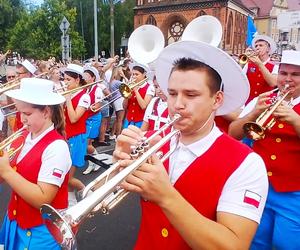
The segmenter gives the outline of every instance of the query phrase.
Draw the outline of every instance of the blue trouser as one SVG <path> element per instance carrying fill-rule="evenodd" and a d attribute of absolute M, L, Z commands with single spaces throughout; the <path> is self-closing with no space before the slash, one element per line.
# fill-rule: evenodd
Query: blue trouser
<path fill-rule="evenodd" d="M 251 250 L 269 250 L 273 249 L 280 250 L 300 250 L 300 192 L 276 192 L 270 184 L 265 210 L 264 210 L 262 218 L 254 239 L 252 243 Z"/>

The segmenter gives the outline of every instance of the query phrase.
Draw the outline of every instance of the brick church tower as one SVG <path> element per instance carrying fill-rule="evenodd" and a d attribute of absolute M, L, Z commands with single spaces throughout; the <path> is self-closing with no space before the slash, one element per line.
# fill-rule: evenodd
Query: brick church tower
<path fill-rule="evenodd" d="M 239 55 L 239 54 L 243 53 L 246 47 L 247 25 L 247 17 L 252 12 L 244 6 L 240 0 L 219 0 L 221 1 L 206 0 L 136 0 L 136 6 L 134 10 L 134 29 L 145 24 L 151 24 L 160 28 L 165 37 L 166 45 L 179 40 L 185 28 L 191 20 L 199 16 L 208 14 L 217 17 L 221 23 L 223 28 L 223 36 L 219 47 L 231 54 Z"/>

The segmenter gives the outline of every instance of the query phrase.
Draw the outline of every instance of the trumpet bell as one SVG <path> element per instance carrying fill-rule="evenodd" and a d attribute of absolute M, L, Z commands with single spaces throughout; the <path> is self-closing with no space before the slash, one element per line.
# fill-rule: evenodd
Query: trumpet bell
<path fill-rule="evenodd" d="M 252 139 L 255 140 L 259 140 L 264 138 L 265 136 L 265 129 L 261 126 L 258 124 L 254 122 L 248 122 L 244 124 L 243 129 L 247 137 Z"/>
<path fill-rule="evenodd" d="M 133 31 L 129 38 L 128 43 L 128 49 L 129 53 L 134 60 L 139 63 L 146 65 L 156 60 L 157 57 L 164 47 L 165 43 L 163 34 L 159 28 L 153 25 L 142 25 Z"/>
<path fill-rule="evenodd" d="M 181 41 L 189 41 L 204 42 L 216 47 L 220 44 L 222 37 L 222 26 L 219 20 L 216 18 L 212 16 L 208 15 L 204 15 L 194 19 L 188 24 L 183 33 Z"/>
<path fill-rule="evenodd" d="M 239 56 L 239 64 L 242 64 L 243 65 L 247 63 L 248 61 L 248 56 L 245 54 L 243 54 Z"/>
<path fill-rule="evenodd" d="M 78 227 L 75 227 L 71 228 L 69 223 L 67 221 L 67 217 L 65 217 L 63 213 L 60 213 L 56 211 L 53 207 L 47 204 L 45 204 L 41 207 L 40 212 L 41 210 L 42 217 L 47 228 L 55 240 L 62 246 L 63 246 L 68 249 L 76 249 L 77 241 L 76 243 L 76 238 L 75 236 L 78 230 Z"/>
<path fill-rule="evenodd" d="M 131 89 L 128 85 L 123 83 L 123 84 L 120 85 L 119 89 L 122 96 L 127 99 L 131 97 L 132 93 L 132 90 Z"/>

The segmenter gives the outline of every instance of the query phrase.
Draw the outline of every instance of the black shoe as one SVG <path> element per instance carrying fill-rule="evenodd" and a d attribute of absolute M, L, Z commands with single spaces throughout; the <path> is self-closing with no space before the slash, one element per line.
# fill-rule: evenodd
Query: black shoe
<path fill-rule="evenodd" d="M 111 144 L 109 142 L 103 141 L 98 141 L 96 142 L 97 146 L 110 146 Z"/>

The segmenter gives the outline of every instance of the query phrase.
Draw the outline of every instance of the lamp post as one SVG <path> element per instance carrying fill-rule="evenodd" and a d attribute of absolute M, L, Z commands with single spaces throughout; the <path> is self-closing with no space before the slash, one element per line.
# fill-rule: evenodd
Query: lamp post
<path fill-rule="evenodd" d="M 97 20 L 97 0 L 94 0 L 94 54 L 95 60 L 97 63 L 98 59 L 98 37 Z"/>

